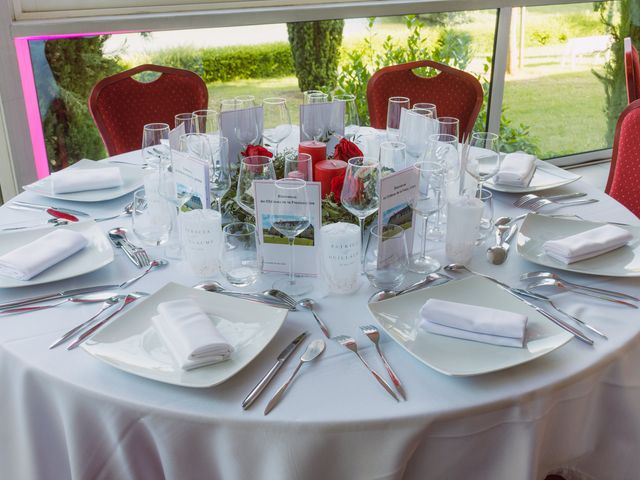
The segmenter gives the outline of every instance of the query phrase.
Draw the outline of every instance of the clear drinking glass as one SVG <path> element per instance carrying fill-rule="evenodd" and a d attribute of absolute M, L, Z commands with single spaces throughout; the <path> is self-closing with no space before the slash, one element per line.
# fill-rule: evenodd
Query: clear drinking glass
<path fill-rule="evenodd" d="M 479 149 L 474 154 L 469 156 L 466 167 L 467 172 L 475 178 L 478 182 L 478 189 L 482 192 L 484 182 L 498 173 L 500 167 L 501 157 L 499 151 L 499 139 L 498 135 L 488 132 L 477 132 L 472 134 L 470 145 Z"/>
<path fill-rule="evenodd" d="M 488 190 L 477 190 L 475 196 L 483 203 L 483 209 L 480 222 L 479 233 L 476 244 L 480 244 L 491 234 L 493 227 L 493 209 L 492 192 Z"/>
<path fill-rule="evenodd" d="M 219 103 L 219 108 L 220 112 L 231 111 L 235 111 L 238 107 L 238 101 L 234 98 L 230 98 L 226 99 L 221 99 Z"/>
<path fill-rule="evenodd" d="M 364 272 L 371 284 L 378 289 L 387 290 L 393 290 L 402 284 L 408 269 L 408 255 L 404 229 L 398 225 L 389 224 L 381 226 L 375 225 L 371 228 L 364 260 Z"/>
<path fill-rule="evenodd" d="M 231 185 L 231 165 L 229 155 L 229 150 L 228 139 L 225 137 L 217 137 L 210 140 L 211 144 L 211 155 L 209 161 L 209 188 L 213 203 L 217 204 L 217 210 L 222 215 L 222 206 L 221 202 L 223 197 L 229 189 Z"/>
<path fill-rule="evenodd" d="M 341 196 L 341 203 L 348 211 L 358 218 L 361 234 L 361 245 L 364 245 L 364 222 L 367 217 L 377 211 L 379 204 L 379 193 L 380 165 L 376 159 L 369 157 L 353 157 L 348 161 Z"/>
<path fill-rule="evenodd" d="M 305 92 L 305 103 L 309 104 L 326 103 L 328 102 L 328 94 L 321 91 L 312 90 Z"/>
<path fill-rule="evenodd" d="M 285 156 L 284 173 L 284 178 L 297 178 L 308 182 L 313 180 L 312 167 L 312 159 L 310 154 L 304 153 L 297 153 L 293 152 Z"/>
<path fill-rule="evenodd" d="M 437 117 L 438 129 L 438 133 L 452 135 L 459 139 L 459 119 L 452 117 Z"/>
<path fill-rule="evenodd" d="M 388 105 L 386 129 L 388 140 L 393 141 L 399 140 L 400 134 L 399 127 L 400 129 L 400 122 L 402 109 L 410 109 L 410 100 L 406 97 L 390 97 L 388 100 Z"/>
<path fill-rule="evenodd" d="M 177 128 L 181 125 L 184 125 L 184 133 L 187 134 L 191 133 L 195 133 L 195 124 L 192 113 L 182 113 L 175 115 L 175 128 Z"/>
<path fill-rule="evenodd" d="M 439 269 L 440 265 L 438 261 L 427 255 L 427 225 L 430 216 L 437 212 L 443 207 L 445 199 L 443 194 L 444 182 L 444 171 L 441 163 L 430 161 L 420 161 L 414 165 L 419 177 L 419 181 L 417 193 L 412 200 L 411 205 L 414 210 L 422 219 L 422 239 L 420 253 L 411 256 L 409 266 L 410 271 L 424 274 L 433 272 Z"/>
<path fill-rule="evenodd" d="M 269 238 L 273 237 L 271 227 L 288 240 L 290 254 L 289 259 L 289 277 L 274 281 L 274 288 L 282 290 L 291 295 L 300 295 L 309 291 L 311 286 L 307 281 L 296 279 L 294 272 L 294 256 L 295 252 L 294 245 L 295 238 L 307 230 L 310 225 L 310 212 L 307 195 L 307 186 L 305 181 L 297 178 L 285 178 L 277 180 L 274 184 L 276 197 L 284 198 L 288 201 L 274 201 L 271 205 L 270 225 L 265 224 L 264 228 L 270 231 Z M 311 229 L 311 238 L 301 238 L 300 242 L 313 243 L 313 234 Z M 266 235 L 264 242 L 268 242 Z"/>
<path fill-rule="evenodd" d="M 429 137 L 427 159 L 441 164 L 444 175 L 444 187 L 443 194 L 445 198 L 445 202 L 458 194 L 460 173 L 460 160 L 458 146 L 458 137 L 448 134 L 434 134 Z M 446 214 L 442 208 L 436 213 L 435 220 L 429 232 L 430 237 L 436 239 L 441 239 L 445 233 L 444 227 Z"/>
<path fill-rule="evenodd" d="M 433 121 L 426 115 L 421 114 L 418 110 L 409 110 L 406 113 L 400 134 L 400 141 L 406 145 L 407 150 L 407 154 L 410 158 L 409 160 L 412 164 L 422 159 L 427 149 L 428 139 L 430 135 L 434 133 Z"/>
<path fill-rule="evenodd" d="M 360 126 L 359 114 L 357 108 L 355 95 L 349 94 L 339 94 L 333 96 L 333 102 L 344 102 L 344 134 L 347 139 L 351 141 L 357 136 Z"/>
<path fill-rule="evenodd" d="M 160 168 L 164 165 L 166 166 L 171 160 L 169 140 L 169 133 L 170 129 L 168 124 L 164 123 L 153 123 L 144 125 L 143 129 L 142 152 L 143 161 L 153 168 Z"/>
<path fill-rule="evenodd" d="M 303 93 L 303 104 L 314 103 L 310 101 L 310 96 L 318 94 L 322 95 L 324 94 L 322 91 L 318 90 L 308 90 L 304 92 Z"/>
<path fill-rule="evenodd" d="M 301 119 L 301 128 L 303 133 L 308 137 L 316 141 L 326 140 L 327 133 L 332 119 L 319 109 L 305 109 L 303 117 Z M 306 96 L 305 104 L 318 104 L 327 103 L 328 99 L 328 94 L 320 92 L 318 93 L 311 93 Z"/>
<path fill-rule="evenodd" d="M 257 109 L 252 107 L 244 107 L 240 106 L 236 112 L 235 116 L 234 135 L 245 151 L 248 145 L 255 144 L 258 140 L 260 135 L 258 123 Z"/>
<path fill-rule="evenodd" d="M 214 110 L 198 110 L 193 112 L 194 129 L 195 133 L 206 134 L 212 135 L 218 132 L 219 128 L 218 121 L 218 112 Z"/>
<path fill-rule="evenodd" d="M 436 105 L 432 103 L 422 102 L 418 102 L 413 105 L 412 110 L 418 113 L 429 117 L 430 118 L 437 119 L 437 109 Z"/>
<path fill-rule="evenodd" d="M 172 206 L 163 196 L 155 194 L 146 194 L 145 189 L 141 189 L 134 192 L 132 207 L 132 224 L 133 230 L 136 235 L 145 245 L 154 246 L 164 245 L 169 241 L 170 235 L 174 227 L 174 215 Z"/>
<path fill-rule="evenodd" d="M 292 127 L 290 115 L 285 98 L 275 97 L 272 97 L 263 99 L 264 128 L 262 137 L 274 146 L 274 154 L 277 155 L 278 151 L 278 146 L 284 139 L 288 137 L 292 130 Z"/>
<path fill-rule="evenodd" d="M 252 108 L 256 106 L 255 103 L 255 96 L 251 95 L 239 95 L 234 98 L 236 102 L 237 107 L 235 108 L 240 109 Z"/>
<path fill-rule="evenodd" d="M 253 284 L 257 279 L 261 270 L 260 260 L 257 251 L 257 243 L 255 226 L 251 224 L 242 222 L 237 222 L 226 225 L 223 229 L 223 242 L 220 257 L 220 270 L 228 282 L 235 286 L 242 287 Z"/>
<path fill-rule="evenodd" d="M 255 215 L 253 180 L 275 180 L 276 176 L 272 158 L 264 156 L 250 156 L 242 159 L 238 179 L 238 184 L 235 201 L 244 210 L 252 215 Z"/>
<path fill-rule="evenodd" d="M 380 161 L 379 161 L 382 173 L 384 176 L 386 168 L 394 172 L 402 170 L 407 167 L 406 151 L 406 147 L 405 143 L 394 141 L 388 141 L 380 144 Z"/>

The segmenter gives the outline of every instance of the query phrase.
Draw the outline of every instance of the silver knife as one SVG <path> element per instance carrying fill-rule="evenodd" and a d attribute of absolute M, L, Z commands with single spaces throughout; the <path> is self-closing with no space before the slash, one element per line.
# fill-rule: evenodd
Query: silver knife
<path fill-rule="evenodd" d="M 308 334 L 309 333 L 305 331 L 294 339 L 278 356 L 276 362 L 273 366 L 262 378 L 242 402 L 242 408 L 246 410 L 249 408 L 275 376 L 279 370 L 294 351 L 299 344 L 301 344 Z"/>
<path fill-rule="evenodd" d="M 104 290 L 120 289 L 120 285 L 101 285 L 99 286 L 87 287 L 69 290 L 50 294 L 46 294 L 32 297 L 29 297 L 0 304 L 0 311 L 6 309 L 27 305 L 60 298 L 66 298 L 71 296 L 98 292 Z"/>
<path fill-rule="evenodd" d="M 47 205 L 34 204 L 26 202 L 18 201 L 13 201 L 9 206 L 9 208 L 20 209 L 40 210 L 45 211 L 48 209 L 52 209 L 55 210 L 72 215 L 83 216 L 87 217 L 91 216 L 87 213 L 82 211 L 66 208 Z"/>

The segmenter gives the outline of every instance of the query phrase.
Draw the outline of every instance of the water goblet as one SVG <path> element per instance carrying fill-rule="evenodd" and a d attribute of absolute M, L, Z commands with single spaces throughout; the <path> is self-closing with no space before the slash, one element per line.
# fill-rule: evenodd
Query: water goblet
<path fill-rule="evenodd" d="M 193 112 L 194 132 L 202 134 L 214 135 L 219 130 L 218 119 L 218 111 L 205 109 L 203 110 L 197 110 Z"/>
<path fill-rule="evenodd" d="M 347 139 L 351 141 L 356 137 L 360 127 L 360 122 L 357 108 L 355 95 L 349 94 L 338 94 L 333 96 L 333 102 L 340 102 L 344 103 L 344 134 Z"/>
<path fill-rule="evenodd" d="M 248 145 L 256 144 L 260 136 L 257 114 L 257 109 L 252 107 L 247 108 L 239 107 L 235 114 L 234 135 L 245 151 Z"/>
<path fill-rule="evenodd" d="M 238 179 L 238 183 L 235 200 L 238 205 L 249 214 L 255 215 L 253 180 L 275 180 L 276 176 L 272 158 L 264 156 L 249 156 L 242 159 Z"/>
<path fill-rule="evenodd" d="M 459 138 L 459 119 L 454 117 L 437 117 L 438 129 L 438 134 L 446 134 L 456 136 L 454 137 Z"/>
<path fill-rule="evenodd" d="M 158 169 L 168 164 L 171 158 L 169 142 L 169 133 L 170 129 L 168 124 L 164 123 L 150 123 L 143 126 L 142 157 L 144 162 L 148 164 L 150 167 Z"/>
<path fill-rule="evenodd" d="M 436 105 L 432 103 L 422 102 L 418 102 L 413 105 L 412 110 L 416 112 L 429 118 L 437 119 L 437 109 Z"/>
<path fill-rule="evenodd" d="M 478 186 L 479 192 L 483 190 L 484 182 L 498 173 L 500 167 L 501 157 L 499 151 L 499 139 L 498 135 L 488 132 L 477 132 L 472 134 L 470 145 L 478 148 L 474 154 L 469 156 L 466 167 L 466 171 L 474 177 L 478 182 Z"/>
<path fill-rule="evenodd" d="M 408 257 L 405 231 L 400 225 L 387 224 L 382 226 L 374 225 L 371 229 L 365 253 L 364 266 L 364 272 L 371 284 L 378 289 L 387 290 L 394 290 L 402 284 L 408 269 Z"/>

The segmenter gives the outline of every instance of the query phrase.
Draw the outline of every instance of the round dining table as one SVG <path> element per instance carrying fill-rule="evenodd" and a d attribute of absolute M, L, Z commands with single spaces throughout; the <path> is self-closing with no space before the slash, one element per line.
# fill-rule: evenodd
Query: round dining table
<path fill-rule="evenodd" d="M 199 479 L 247 480 L 256 479 L 408 480 L 445 479 L 535 480 L 556 472 L 568 479 L 631 479 L 640 477 L 640 316 L 637 310 L 563 292 L 553 298 L 563 308 L 606 333 L 608 340 L 593 335 L 593 347 L 573 338 L 559 349 L 527 363 L 493 373 L 462 377 L 447 376 L 428 367 L 383 333 L 380 346 L 405 387 L 407 400 L 397 402 L 381 388 L 353 353 L 329 338 L 325 351 L 314 363 L 304 366 L 278 406 L 266 417 L 263 412 L 267 401 L 292 372 L 308 341 L 298 349 L 260 398 L 246 411 L 240 406 L 243 399 L 275 361 L 279 352 L 301 332 L 308 331 L 310 340 L 324 337 L 309 311 L 291 311 L 275 337 L 253 361 L 226 382 L 210 388 L 189 388 L 154 381 L 121 371 L 88 354 L 84 349 L 47 348 L 56 338 L 97 311 L 96 305 L 68 304 L 46 310 L 0 317 L 0 479 L 73 479 Z M 354 336 L 364 358 L 387 379 L 374 345 L 361 333 L 359 326 L 374 323 L 366 303 L 374 290 L 363 275 L 359 290 L 353 295 L 329 294 L 319 279 L 310 295 L 317 303 L 317 311 L 332 333 Z M 123 282 L 140 272 L 118 248 L 113 262 L 93 272 L 50 284 L 0 289 L 0 302 L 38 294 L 88 286 Z M 46 213 L 8 209 L 14 199 L 83 210 L 95 217 L 116 215 L 132 196 L 94 203 L 78 203 L 49 199 L 25 191 L 0 208 L 0 226 L 28 220 L 45 223 Z M 580 215 L 583 219 L 639 225 L 639 220 L 623 206 L 582 179 L 553 192 L 585 192 L 600 202 L 550 211 Z M 518 287 L 521 273 L 546 269 L 522 259 L 513 248 L 505 264 L 492 266 L 485 258 L 486 246 L 477 247 L 469 268 Z M 154 293 L 170 281 L 191 287 L 200 281 L 182 262 L 172 259 L 166 268 L 150 273 L 135 284 L 135 290 Z M 640 278 L 606 277 L 559 272 L 564 278 L 587 285 L 639 295 Z M 511 205 L 519 195 L 494 192 L 494 214 L 515 216 L 526 212 Z M 124 216 L 97 224 L 104 231 L 117 226 L 130 227 L 131 218 Z M 442 242 L 431 244 L 432 252 L 443 264 L 447 263 Z M 274 277 L 266 277 L 245 291 L 265 289 Z M 141 162 L 139 151 L 121 155 L 119 160 Z M 409 274 L 406 284 L 419 277 Z"/>

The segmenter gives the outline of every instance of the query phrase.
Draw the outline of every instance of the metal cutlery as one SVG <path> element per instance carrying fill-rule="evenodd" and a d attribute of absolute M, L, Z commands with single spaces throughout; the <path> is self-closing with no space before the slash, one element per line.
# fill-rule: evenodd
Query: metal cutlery
<path fill-rule="evenodd" d="M 112 318 L 123 310 L 126 306 L 142 297 L 149 295 L 144 292 L 135 292 L 127 295 L 118 308 L 117 308 L 109 315 L 92 326 L 86 331 L 78 336 L 67 348 L 67 350 L 71 350 L 77 347 L 92 335 Z"/>
<path fill-rule="evenodd" d="M 626 299 L 636 301 L 640 301 L 640 298 L 635 297 L 624 293 L 611 290 L 587 286 L 570 282 L 556 274 L 551 272 L 539 271 L 529 272 L 521 275 L 520 280 L 522 281 L 526 281 L 530 279 L 537 279 L 546 278 L 559 280 L 572 287 L 584 290 L 603 294 Z"/>
<path fill-rule="evenodd" d="M 453 263 L 443 267 L 446 271 L 450 271 L 454 272 L 465 271 L 474 275 L 483 277 L 495 283 L 505 291 L 533 309 L 560 327 L 572 334 L 580 340 L 590 345 L 593 345 L 594 341 L 582 332 L 576 328 L 527 300 L 523 295 L 518 293 L 510 286 L 490 276 L 478 273 L 461 264 L 457 264 Z"/>
<path fill-rule="evenodd" d="M 282 290 L 274 289 L 273 288 L 265 291 L 264 293 L 279 299 L 292 306 L 293 309 L 296 309 L 297 301 L 290 296 Z"/>
<path fill-rule="evenodd" d="M 522 196 L 516 200 L 513 204 L 516 207 L 523 208 L 527 208 L 527 206 L 536 201 L 541 199 L 545 199 L 554 201 L 563 200 L 574 198 L 578 198 L 583 197 L 587 195 L 586 193 L 578 192 L 572 192 L 574 193 L 561 194 L 546 196 L 542 196 L 534 194 L 527 194 Z"/>
<path fill-rule="evenodd" d="M 312 361 L 320 355 L 325 350 L 325 342 L 321 339 L 317 339 L 310 343 L 301 358 L 297 366 L 287 381 L 281 386 L 268 403 L 264 411 L 264 415 L 267 415 L 278 403 L 303 364 Z"/>
<path fill-rule="evenodd" d="M 118 295 L 114 292 L 100 292 L 98 293 L 68 297 L 56 303 L 45 305 L 31 306 L 17 307 L 0 311 L 0 315 L 8 314 L 23 313 L 48 309 L 55 308 L 66 303 L 78 303 L 82 304 L 103 302 L 116 295 Z"/>
<path fill-rule="evenodd" d="M 495 265 L 500 265 L 506 261 L 510 246 L 509 242 L 518 230 L 518 226 L 514 224 L 510 227 L 506 225 L 499 225 L 496 234 L 496 245 L 492 246 L 487 249 L 486 256 L 489 262 Z"/>
<path fill-rule="evenodd" d="M 355 353 L 356 355 L 361 361 L 369 371 L 385 390 L 397 401 L 399 401 L 398 397 L 384 379 L 374 370 L 373 370 L 360 354 L 358 350 L 356 341 L 351 337 L 343 335 L 333 337 L 333 340 L 337 341 L 343 346 Z"/>
<path fill-rule="evenodd" d="M 131 215 L 133 210 L 133 203 L 131 202 L 126 205 L 123 208 L 122 212 L 119 213 L 115 215 L 107 217 L 95 218 L 94 221 L 96 222 L 100 222 L 110 220 L 117 218 L 121 216 Z"/>
<path fill-rule="evenodd" d="M 52 225 L 54 227 L 70 224 L 68 220 L 62 220 L 58 218 L 51 218 L 45 223 L 26 225 L 20 225 L 18 226 L 1 228 L 0 231 L 14 231 L 18 230 L 34 228 L 43 227 L 48 225 Z"/>
<path fill-rule="evenodd" d="M 137 246 L 128 240 L 127 235 L 127 230 L 123 228 L 119 227 L 118 228 L 110 230 L 109 233 L 114 235 L 121 236 L 123 240 L 134 252 L 138 257 L 140 261 L 141 266 L 148 266 L 150 262 L 147 252 L 141 247 Z"/>
<path fill-rule="evenodd" d="M 52 206 L 48 205 L 35 204 L 27 202 L 19 201 L 12 201 L 9 206 L 10 208 L 19 209 L 39 210 L 42 211 L 53 210 L 71 215 L 87 217 L 91 216 L 88 213 L 78 210 L 68 208 Z M 14 208 L 19 207 L 21 208 Z"/>
<path fill-rule="evenodd" d="M 313 308 L 316 303 L 312 298 L 304 298 L 299 301 L 297 301 L 283 291 L 276 289 L 270 289 L 264 292 L 264 293 L 283 301 L 293 310 L 297 310 L 297 307 L 300 307 L 311 312 L 315 320 L 319 326 L 322 332 L 327 338 L 331 338 L 329 333 L 329 329 L 316 313 Z"/>
<path fill-rule="evenodd" d="M 299 335 L 290 343 L 283 350 L 277 357 L 277 361 L 267 373 L 263 376 L 255 387 L 254 387 L 243 401 L 242 406 L 243 409 L 248 409 L 261 394 L 266 387 L 271 381 L 294 351 L 304 340 L 309 333 L 304 332 Z"/>
<path fill-rule="evenodd" d="M 168 265 L 169 263 L 167 260 L 161 259 L 151 261 L 145 271 L 138 275 L 120 284 L 119 288 L 125 288 L 131 285 L 148 274 L 152 270 L 155 268 L 162 268 Z"/>
<path fill-rule="evenodd" d="M 381 301 L 418 290 L 427 286 L 434 282 L 441 284 L 452 280 L 452 277 L 444 274 L 434 273 L 429 274 L 423 279 L 411 285 L 404 289 L 398 291 L 390 290 L 381 290 L 375 293 L 369 298 L 368 303 L 371 303 Z"/>
<path fill-rule="evenodd" d="M 554 287 L 562 290 L 566 290 L 585 296 L 595 298 L 617 304 L 626 306 L 631 308 L 638 309 L 638 306 L 623 300 L 594 292 L 588 292 L 579 288 L 575 288 L 558 280 L 552 279 L 538 279 L 537 281 L 528 285 L 528 289 L 533 289 L 545 287 Z"/>
<path fill-rule="evenodd" d="M 555 304 L 552 299 L 546 296 L 527 290 L 515 288 L 512 288 L 512 291 L 527 297 L 549 303 L 555 310 L 568 317 L 605 339 L 609 339 L 606 335 L 594 327 L 580 319 L 574 316 L 563 310 Z"/>
<path fill-rule="evenodd" d="M 310 311 L 318 324 L 322 332 L 327 338 L 331 338 L 329 332 L 328 328 L 325 323 L 321 320 L 314 310 L 313 308 L 315 304 L 314 300 L 310 298 L 304 298 L 297 302 L 297 306 L 298 305 L 305 309 Z"/>
<path fill-rule="evenodd" d="M 78 325 L 65 333 L 50 345 L 48 349 L 52 349 L 60 345 L 65 342 L 73 336 L 88 327 L 105 311 L 126 298 L 126 295 L 115 295 L 104 301 L 101 309 L 93 316 L 84 322 Z"/>
<path fill-rule="evenodd" d="M 113 245 L 123 250 L 131 262 L 139 268 L 150 265 L 148 256 L 144 250 L 129 242 L 126 237 L 126 230 L 119 227 L 109 230 L 108 236 Z"/>
<path fill-rule="evenodd" d="M 79 220 L 77 216 L 52 208 L 42 209 L 38 209 L 38 211 L 43 211 L 55 218 L 73 222 L 78 222 Z M 16 210 L 26 210 L 33 211 L 34 209 L 27 207 L 18 206 L 14 205 L 9 205 L 9 208 Z"/>
<path fill-rule="evenodd" d="M 196 284 L 193 288 L 197 289 L 225 295 L 266 304 L 276 307 L 291 310 L 295 310 L 295 305 L 292 305 L 278 298 L 273 297 L 267 293 L 268 291 L 252 293 L 246 292 L 238 292 L 225 289 L 221 284 L 215 281 L 210 281 L 212 282 Z"/>
<path fill-rule="evenodd" d="M 407 398 L 403 387 L 398 377 L 383 354 L 379 344 L 380 335 L 378 329 L 373 325 L 365 325 L 360 327 L 361 330 L 374 344 L 381 359 L 393 384 L 404 400 Z"/>
<path fill-rule="evenodd" d="M 547 206 L 564 207 L 569 206 L 573 206 L 585 204 L 595 203 L 599 201 L 598 199 L 589 199 L 570 202 L 558 202 L 542 198 L 526 206 L 530 210 L 536 212 L 543 208 Z"/>

